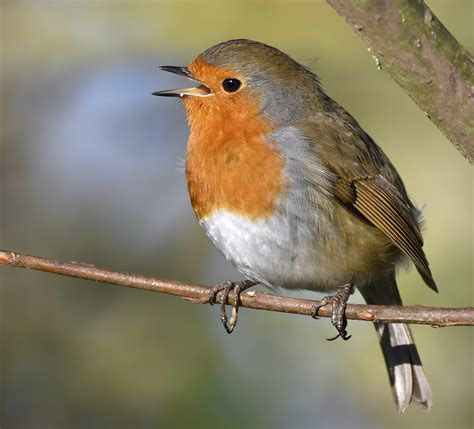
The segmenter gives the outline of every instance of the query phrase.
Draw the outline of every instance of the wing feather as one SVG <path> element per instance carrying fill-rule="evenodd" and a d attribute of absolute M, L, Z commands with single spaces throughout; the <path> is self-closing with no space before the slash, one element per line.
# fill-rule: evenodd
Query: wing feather
<path fill-rule="evenodd" d="M 353 206 L 372 223 L 378 228 L 403 252 L 412 259 L 420 274 L 430 288 L 437 291 L 437 287 L 434 281 L 424 252 L 422 248 L 423 244 L 420 231 L 410 210 L 404 205 L 403 201 L 384 179 L 380 176 L 373 178 L 367 178 L 354 181 L 353 185 L 355 190 L 356 194 Z"/>

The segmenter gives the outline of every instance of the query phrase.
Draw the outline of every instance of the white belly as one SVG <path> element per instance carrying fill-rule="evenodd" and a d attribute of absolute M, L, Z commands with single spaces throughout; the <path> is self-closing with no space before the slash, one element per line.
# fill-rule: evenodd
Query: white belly
<path fill-rule="evenodd" d="M 337 266 L 337 261 L 332 261 L 321 250 L 318 238 L 313 230 L 303 223 L 296 225 L 292 217 L 275 215 L 269 219 L 259 220 L 253 220 L 224 211 L 219 211 L 201 222 L 211 240 L 230 262 L 242 273 L 252 279 L 270 286 L 276 286 L 291 289 L 304 289 L 326 291 L 339 287 L 347 283 L 347 277 Z"/>

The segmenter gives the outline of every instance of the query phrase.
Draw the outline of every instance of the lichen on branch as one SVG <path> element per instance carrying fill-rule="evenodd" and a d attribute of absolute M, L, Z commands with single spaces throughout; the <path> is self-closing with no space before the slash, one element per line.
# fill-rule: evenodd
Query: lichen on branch
<path fill-rule="evenodd" d="M 461 46 L 422 0 L 378 0 L 374 1 L 346 0 L 326 0 L 342 16 L 367 45 L 377 62 L 377 67 L 386 71 L 407 93 L 427 116 L 445 135 L 460 152 L 472 163 L 474 159 L 474 60 L 468 51 Z"/>

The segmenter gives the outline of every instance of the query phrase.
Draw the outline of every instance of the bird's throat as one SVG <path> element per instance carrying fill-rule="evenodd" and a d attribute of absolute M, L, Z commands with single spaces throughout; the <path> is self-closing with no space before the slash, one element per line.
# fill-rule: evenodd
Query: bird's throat
<path fill-rule="evenodd" d="M 257 105 L 241 95 L 230 102 L 223 103 L 218 100 L 187 99 L 185 103 L 190 129 L 186 166 L 186 173 L 192 205 L 199 219 L 203 220 L 217 211 L 222 210 L 254 219 L 266 218 L 272 215 L 276 208 L 278 200 L 284 191 L 283 176 L 284 160 L 268 138 L 272 131 L 272 124 L 261 116 Z"/>

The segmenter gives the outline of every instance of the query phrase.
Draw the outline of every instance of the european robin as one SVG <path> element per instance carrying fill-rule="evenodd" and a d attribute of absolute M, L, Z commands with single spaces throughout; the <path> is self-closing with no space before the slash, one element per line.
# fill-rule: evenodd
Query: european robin
<path fill-rule="evenodd" d="M 186 174 L 191 202 L 200 223 L 213 243 L 248 280 L 240 283 L 225 282 L 212 290 L 211 303 L 223 289 L 222 318 L 227 330 L 231 332 L 236 323 L 237 307 L 228 323 L 224 305 L 230 290 L 234 289 L 236 306 L 241 290 L 258 283 L 266 286 L 336 293 L 323 299 L 322 305 L 332 303 L 334 324 L 343 340 L 348 338 L 344 313 L 346 302 L 355 285 L 369 304 L 402 305 L 395 277 L 398 266 L 408 259 L 412 261 L 426 284 L 437 291 L 424 251 L 420 225 L 420 212 L 410 200 L 401 178 L 388 158 L 350 114 L 324 93 L 316 75 L 281 51 L 262 43 L 248 40 L 230 40 L 207 49 L 186 67 L 163 66 L 159 69 L 185 76 L 198 83 L 196 87 L 155 92 L 154 95 L 179 97 L 183 100 L 190 129 L 186 163 Z M 398 411 L 403 412 L 411 402 L 428 411 L 432 404 L 432 394 L 408 325 L 375 323 Z M 316 318 L 319 307 L 313 308 L 312 314 Z"/>

